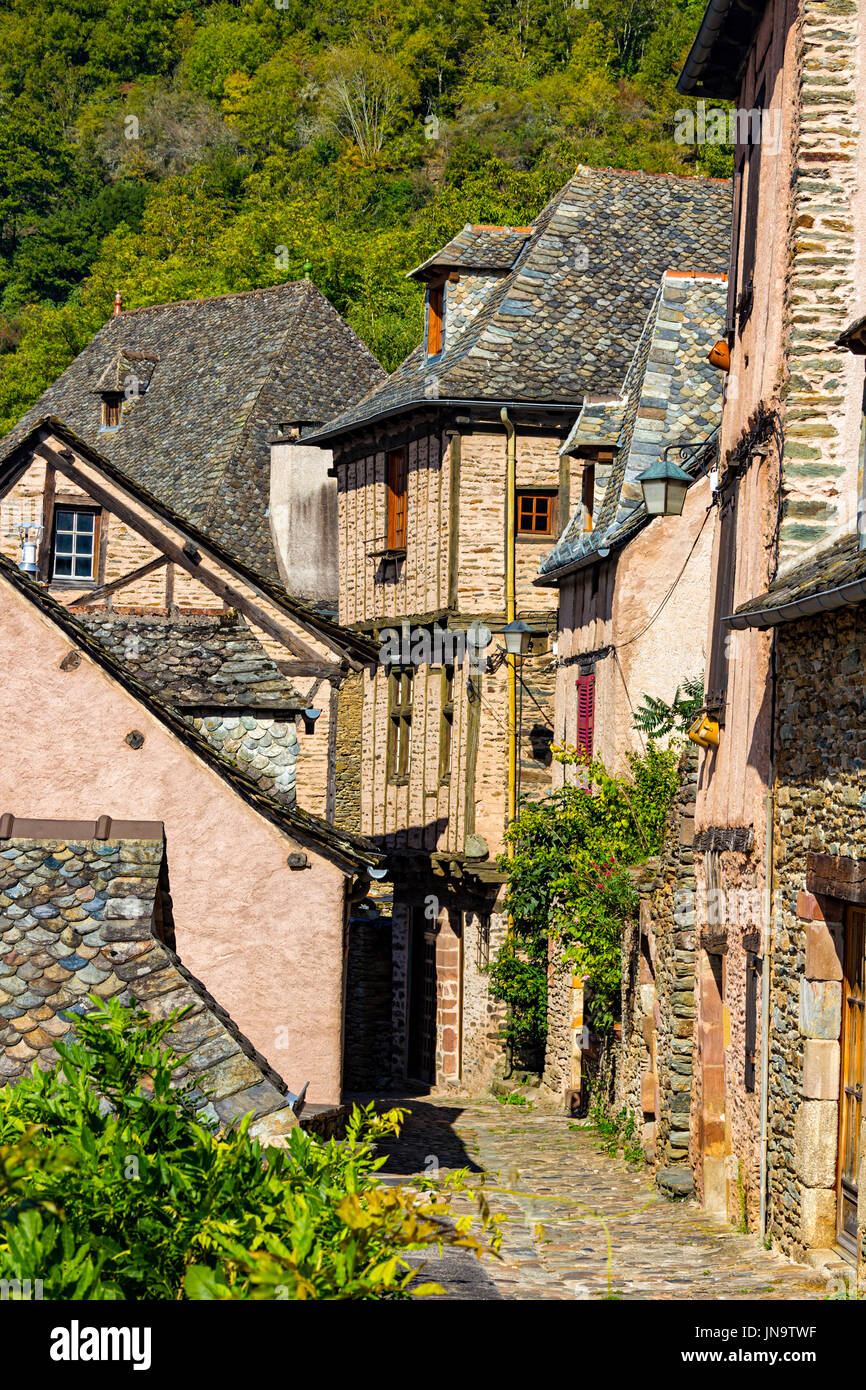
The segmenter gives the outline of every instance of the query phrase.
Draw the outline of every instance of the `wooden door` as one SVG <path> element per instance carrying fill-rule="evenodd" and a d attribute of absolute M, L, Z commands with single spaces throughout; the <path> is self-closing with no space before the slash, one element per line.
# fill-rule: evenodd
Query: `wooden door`
<path fill-rule="evenodd" d="M 849 909 L 845 930 L 844 975 L 842 990 L 841 1078 L 838 1170 L 837 1235 L 840 1246 L 857 1256 L 858 1204 L 858 1170 L 863 1099 L 864 1061 L 864 955 L 866 948 L 866 913 L 859 909 Z"/>
<path fill-rule="evenodd" d="M 413 909 L 410 948 L 410 973 L 408 1051 L 407 1069 L 410 1078 L 429 1084 L 435 1083 L 435 1061 L 437 990 L 436 950 L 437 924 L 426 919 L 423 908 Z"/>

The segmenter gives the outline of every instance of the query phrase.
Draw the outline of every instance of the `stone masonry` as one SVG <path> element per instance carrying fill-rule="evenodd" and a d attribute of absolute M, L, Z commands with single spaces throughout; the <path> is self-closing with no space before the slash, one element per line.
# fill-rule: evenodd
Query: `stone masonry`
<path fill-rule="evenodd" d="M 690 1159 L 690 1121 L 695 1039 L 695 944 L 694 807 L 697 788 L 697 753 L 692 747 L 684 753 L 680 765 L 680 786 L 669 814 L 662 854 L 634 871 L 641 895 L 639 924 L 625 933 L 623 952 L 623 1029 L 619 1085 L 620 1102 L 636 1121 L 647 1161 L 656 1166 L 658 1185 L 678 1196 L 693 1189 Z"/>

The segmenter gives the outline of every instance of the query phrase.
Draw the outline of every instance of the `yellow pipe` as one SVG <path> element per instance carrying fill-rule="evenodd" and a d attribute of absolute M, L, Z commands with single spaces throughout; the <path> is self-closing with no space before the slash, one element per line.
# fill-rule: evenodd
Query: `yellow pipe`
<path fill-rule="evenodd" d="M 505 575 L 506 620 L 510 624 L 516 617 L 515 547 L 516 494 L 516 432 L 505 407 L 499 414 L 507 434 L 506 473 L 506 542 Z M 508 682 L 508 780 L 507 813 L 509 824 L 516 818 L 517 752 L 517 695 L 516 658 L 508 654 L 507 660 Z M 509 843 L 509 858 L 513 855 L 514 847 Z"/>

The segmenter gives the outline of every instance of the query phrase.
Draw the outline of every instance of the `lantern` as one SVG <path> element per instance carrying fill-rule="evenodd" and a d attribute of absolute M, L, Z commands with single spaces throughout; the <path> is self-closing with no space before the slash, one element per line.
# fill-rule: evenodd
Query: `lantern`
<path fill-rule="evenodd" d="M 691 476 L 671 460 L 663 458 L 659 460 L 638 476 L 637 480 L 641 486 L 645 506 L 649 516 L 670 515 L 681 515 L 686 492 L 693 481 Z"/>

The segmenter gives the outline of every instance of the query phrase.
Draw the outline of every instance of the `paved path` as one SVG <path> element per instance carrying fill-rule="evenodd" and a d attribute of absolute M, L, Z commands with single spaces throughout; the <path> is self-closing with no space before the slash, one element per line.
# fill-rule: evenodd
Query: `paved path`
<path fill-rule="evenodd" d="M 383 1172 L 391 1182 L 439 1164 L 441 1169 L 469 1168 L 473 1185 L 483 1180 L 492 1206 L 504 1224 L 501 1259 L 482 1263 L 456 1250 L 427 1266 L 424 1277 L 440 1279 L 451 1299 L 585 1299 L 756 1300 L 825 1298 L 826 1283 L 814 1270 L 791 1263 L 701 1212 L 694 1202 L 672 1202 L 659 1195 L 646 1171 L 633 1171 L 621 1160 L 605 1153 L 595 1132 L 555 1115 L 503 1106 L 492 1100 L 460 1102 L 432 1097 L 394 1103 L 412 1107 L 400 1140 L 389 1142 L 389 1160 Z"/>

